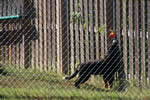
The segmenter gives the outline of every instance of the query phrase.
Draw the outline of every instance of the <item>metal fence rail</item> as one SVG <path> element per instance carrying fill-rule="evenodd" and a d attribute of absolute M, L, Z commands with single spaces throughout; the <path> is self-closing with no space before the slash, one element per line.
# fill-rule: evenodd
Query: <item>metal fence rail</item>
<path fill-rule="evenodd" d="M 38 98 L 40 97 L 49 99 L 58 98 L 64 98 L 69 97 L 69 99 L 79 98 L 83 99 L 87 97 L 79 94 L 88 94 L 86 88 L 91 94 L 96 93 L 91 97 L 96 98 L 110 97 L 110 99 L 120 98 L 123 97 L 123 99 L 133 97 L 133 99 L 138 98 L 149 98 L 150 88 L 149 86 L 150 82 L 150 45 L 150 1 L 148 0 L 76 0 L 4 0 L 0 0 L 0 89 L 4 92 L 0 92 L 0 96 L 5 97 L 10 96 L 8 92 L 12 93 L 11 97 L 15 97 L 15 93 L 21 91 L 16 97 L 32 97 Z M 113 32 L 116 34 L 119 44 L 119 48 L 121 56 L 120 61 L 123 61 L 121 69 L 126 76 L 124 85 L 126 92 L 125 91 L 121 93 L 117 92 L 121 86 L 117 83 L 118 81 L 119 72 L 116 70 L 115 76 L 115 80 L 113 89 L 108 89 L 109 90 L 108 94 L 106 93 L 107 89 L 103 89 L 102 85 L 106 85 L 103 81 L 102 77 L 97 76 L 92 78 L 80 89 L 75 89 L 72 81 L 61 80 L 61 78 L 64 74 L 69 75 L 73 73 L 76 69 L 78 64 L 98 60 L 106 59 L 109 54 L 109 50 L 112 45 L 112 41 L 108 35 Z M 139 88 L 143 90 L 137 96 L 133 91 L 138 91 Z M 99 88 L 102 93 L 99 97 L 97 93 Z M 27 92 L 29 88 L 33 88 L 33 91 Z M 20 93 L 26 93 L 27 96 L 24 96 Z M 134 97 L 129 94 L 134 93 Z M 70 91 L 67 89 L 69 88 L 73 89 Z M 114 54 L 118 52 L 117 49 Z M 101 76 L 107 76 L 106 74 Z M 128 87 L 131 87 L 131 91 Z M 116 95 L 112 94 L 116 92 Z M 87 98 L 91 98 L 88 95 Z"/>

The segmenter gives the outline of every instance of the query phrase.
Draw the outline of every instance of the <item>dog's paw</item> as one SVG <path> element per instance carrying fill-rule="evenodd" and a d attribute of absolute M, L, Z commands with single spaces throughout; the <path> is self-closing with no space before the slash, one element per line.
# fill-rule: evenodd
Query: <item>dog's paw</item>
<path fill-rule="evenodd" d="M 65 80 L 67 78 L 65 76 L 61 79 Z"/>

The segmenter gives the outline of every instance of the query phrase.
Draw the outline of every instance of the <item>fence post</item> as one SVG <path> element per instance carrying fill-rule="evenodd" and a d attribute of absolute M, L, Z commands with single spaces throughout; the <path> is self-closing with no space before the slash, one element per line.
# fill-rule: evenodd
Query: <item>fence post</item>
<path fill-rule="evenodd" d="M 23 39 L 24 45 L 24 65 L 25 63 L 24 67 L 27 68 L 31 67 L 31 60 L 32 56 L 31 51 L 32 53 L 31 44 L 31 40 L 33 37 L 32 36 L 33 32 L 32 34 L 33 28 L 31 22 L 34 15 L 33 12 L 34 14 L 33 9 L 33 3 L 31 0 L 28 0 L 24 1 L 24 10 L 25 8 L 24 13 L 25 18 L 23 19 L 25 20 L 23 24 L 23 27 L 25 27 L 24 32 L 23 36 L 24 34 L 24 41 Z"/>
<path fill-rule="evenodd" d="M 99 42 L 100 44 L 99 36 L 101 35 L 95 32 L 99 31 L 98 30 L 99 24 L 99 10 L 100 10 L 98 5 L 100 5 L 100 4 L 99 0 L 95 0 L 94 8 L 95 10 L 95 20 L 94 33 L 96 33 L 96 36 L 95 34 L 95 38 L 96 42 L 95 40 L 96 44 L 95 43 L 96 47 L 96 51 L 95 49 L 96 53 L 96 59 L 99 59 L 100 57 L 100 49 Z"/>
<path fill-rule="evenodd" d="M 47 46 L 48 48 L 47 43 L 48 40 L 47 35 L 47 30 L 46 25 L 48 24 L 46 19 L 48 15 L 47 12 L 47 8 L 46 3 L 47 5 L 47 0 L 43 0 L 43 9 L 42 7 L 43 11 L 43 23 L 44 33 L 43 31 L 44 37 L 43 35 L 44 39 L 44 47 L 43 45 L 44 49 L 44 55 L 43 53 L 44 57 L 43 56 L 44 60 L 44 63 L 43 61 L 44 65 L 44 71 L 47 71 L 47 61 L 48 63 L 47 57 L 48 53 L 47 55 Z M 54 11 L 55 11 L 55 10 L 54 9 Z"/>
<path fill-rule="evenodd" d="M 74 41 L 75 43 L 74 39 L 74 35 L 73 28 L 74 30 L 73 24 L 74 23 L 70 23 L 70 47 L 71 48 L 70 52 L 71 56 L 70 59 L 71 65 L 70 63 L 71 69 L 71 73 L 75 72 L 74 71 L 74 69 L 75 61 L 74 63 L 75 57 L 74 59 L 75 54 L 74 50 L 75 46 L 74 48 Z M 70 10 L 70 16 L 72 15 L 73 13 L 73 0 L 70 0 L 70 8 L 69 6 Z M 72 18 L 70 17 L 70 22 L 72 21 Z"/>
<path fill-rule="evenodd" d="M 127 76 L 127 44 L 126 40 L 127 42 L 126 30 L 127 32 L 126 27 L 126 0 L 123 0 L 123 34 L 122 32 L 123 38 L 123 56 L 124 62 L 125 72 Z"/>
<path fill-rule="evenodd" d="M 128 32 L 129 42 L 129 51 L 130 49 L 129 56 L 129 79 L 133 79 L 133 34 L 132 36 L 133 32 L 133 16 L 132 18 L 133 14 L 133 0 L 130 0 L 129 3 L 129 28 Z"/>
<path fill-rule="evenodd" d="M 68 10 L 67 5 L 68 1 L 66 0 L 58 0 L 56 1 L 57 7 L 57 23 L 56 21 L 57 25 L 57 71 L 58 73 L 62 72 L 67 73 L 68 71 L 68 64 L 69 66 L 68 59 L 69 55 L 68 54 L 68 33 L 67 35 L 68 31 L 68 25 L 67 21 L 68 13 L 67 14 Z"/>
<path fill-rule="evenodd" d="M 60 60 L 60 55 L 59 50 L 60 52 L 60 45 L 59 47 L 60 43 L 60 38 L 59 40 L 60 36 L 59 38 L 60 34 L 59 36 L 60 30 L 60 22 L 59 17 L 60 19 L 59 15 L 60 17 L 60 0 L 56 0 L 56 13 L 57 11 L 56 16 L 56 23 L 57 37 L 57 71 L 58 73 L 62 72 L 61 65 L 60 66 L 61 63 L 60 62 L 61 58 Z"/>
<path fill-rule="evenodd" d="M 135 12 L 134 10 L 135 14 L 134 21 L 135 19 L 134 23 L 135 22 L 134 26 L 135 28 L 135 76 L 136 84 L 138 87 L 139 83 L 139 76 L 140 78 L 139 71 L 139 63 L 140 65 L 139 58 L 139 12 L 138 14 L 139 10 L 139 6 L 137 5 L 139 5 L 139 1 L 137 0 L 135 0 L 134 4 L 135 8 Z"/>
<path fill-rule="evenodd" d="M 104 19 L 103 21 L 104 14 L 103 1 L 104 0 L 100 0 L 100 26 L 104 25 Z M 103 57 L 104 59 L 104 42 L 103 44 L 104 38 L 104 32 L 101 32 L 100 36 L 101 40 L 100 38 L 101 42 L 100 45 L 101 45 L 100 49 L 101 48 L 100 52 L 101 50 L 101 54 L 100 54 L 102 59 Z"/>
<path fill-rule="evenodd" d="M 141 22 L 142 26 L 141 24 L 142 28 L 142 32 L 141 36 L 142 34 L 142 39 L 141 43 L 142 47 L 141 50 L 142 48 L 141 53 L 141 60 L 142 64 L 141 69 L 142 70 L 141 73 L 142 77 L 141 78 L 141 83 L 144 83 L 140 85 L 145 86 L 146 84 L 146 58 L 145 60 L 146 56 L 145 48 L 146 50 L 145 39 L 146 41 L 145 35 L 146 37 L 145 32 L 146 34 L 145 27 L 145 16 L 146 18 L 145 13 L 145 1 L 143 0 L 141 2 L 141 13 L 142 11 L 141 16 L 142 17 L 141 20 L 142 18 Z"/>
<path fill-rule="evenodd" d="M 89 24 L 88 15 L 89 17 L 88 12 L 88 5 L 87 7 L 88 3 L 88 0 L 85 0 L 84 5 L 84 9 L 85 23 L 86 23 L 85 28 L 85 42 L 86 40 L 85 45 L 85 49 L 86 55 L 85 53 L 86 57 L 85 61 L 89 61 L 90 57 L 89 59 L 89 30 L 88 32 L 89 28 L 89 26 L 88 22 Z"/>
<path fill-rule="evenodd" d="M 56 50 L 57 52 L 56 48 L 57 50 L 56 45 L 56 41 L 55 43 L 56 39 L 56 1 L 55 0 L 51 0 L 52 7 L 51 10 L 51 18 L 52 18 L 51 23 L 51 27 L 52 31 L 51 33 L 52 41 L 51 39 L 52 43 L 52 67 L 53 71 L 56 71 L 55 64 L 56 66 Z"/>

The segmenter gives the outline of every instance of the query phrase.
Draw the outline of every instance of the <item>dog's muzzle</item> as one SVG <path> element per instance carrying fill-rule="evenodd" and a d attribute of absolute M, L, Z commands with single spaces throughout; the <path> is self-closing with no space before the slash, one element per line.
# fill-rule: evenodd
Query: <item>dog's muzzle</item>
<path fill-rule="evenodd" d="M 113 40 L 113 44 L 117 43 L 117 40 Z"/>

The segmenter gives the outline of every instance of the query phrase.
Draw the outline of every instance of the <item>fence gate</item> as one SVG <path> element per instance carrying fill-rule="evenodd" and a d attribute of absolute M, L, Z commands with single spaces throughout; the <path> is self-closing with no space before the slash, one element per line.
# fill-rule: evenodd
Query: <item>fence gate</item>
<path fill-rule="evenodd" d="M 150 56 L 150 0 L 0 0 L 0 98 L 5 99 L 36 99 L 40 100 L 49 99 L 64 99 L 69 100 L 84 99 L 97 100 L 101 99 L 120 100 L 133 99 L 146 100 L 150 99 Z M 67 80 L 74 76 L 77 72 L 80 74 L 71 80 Z M 72 77 L 63 77 L 72 75 Z"/>

